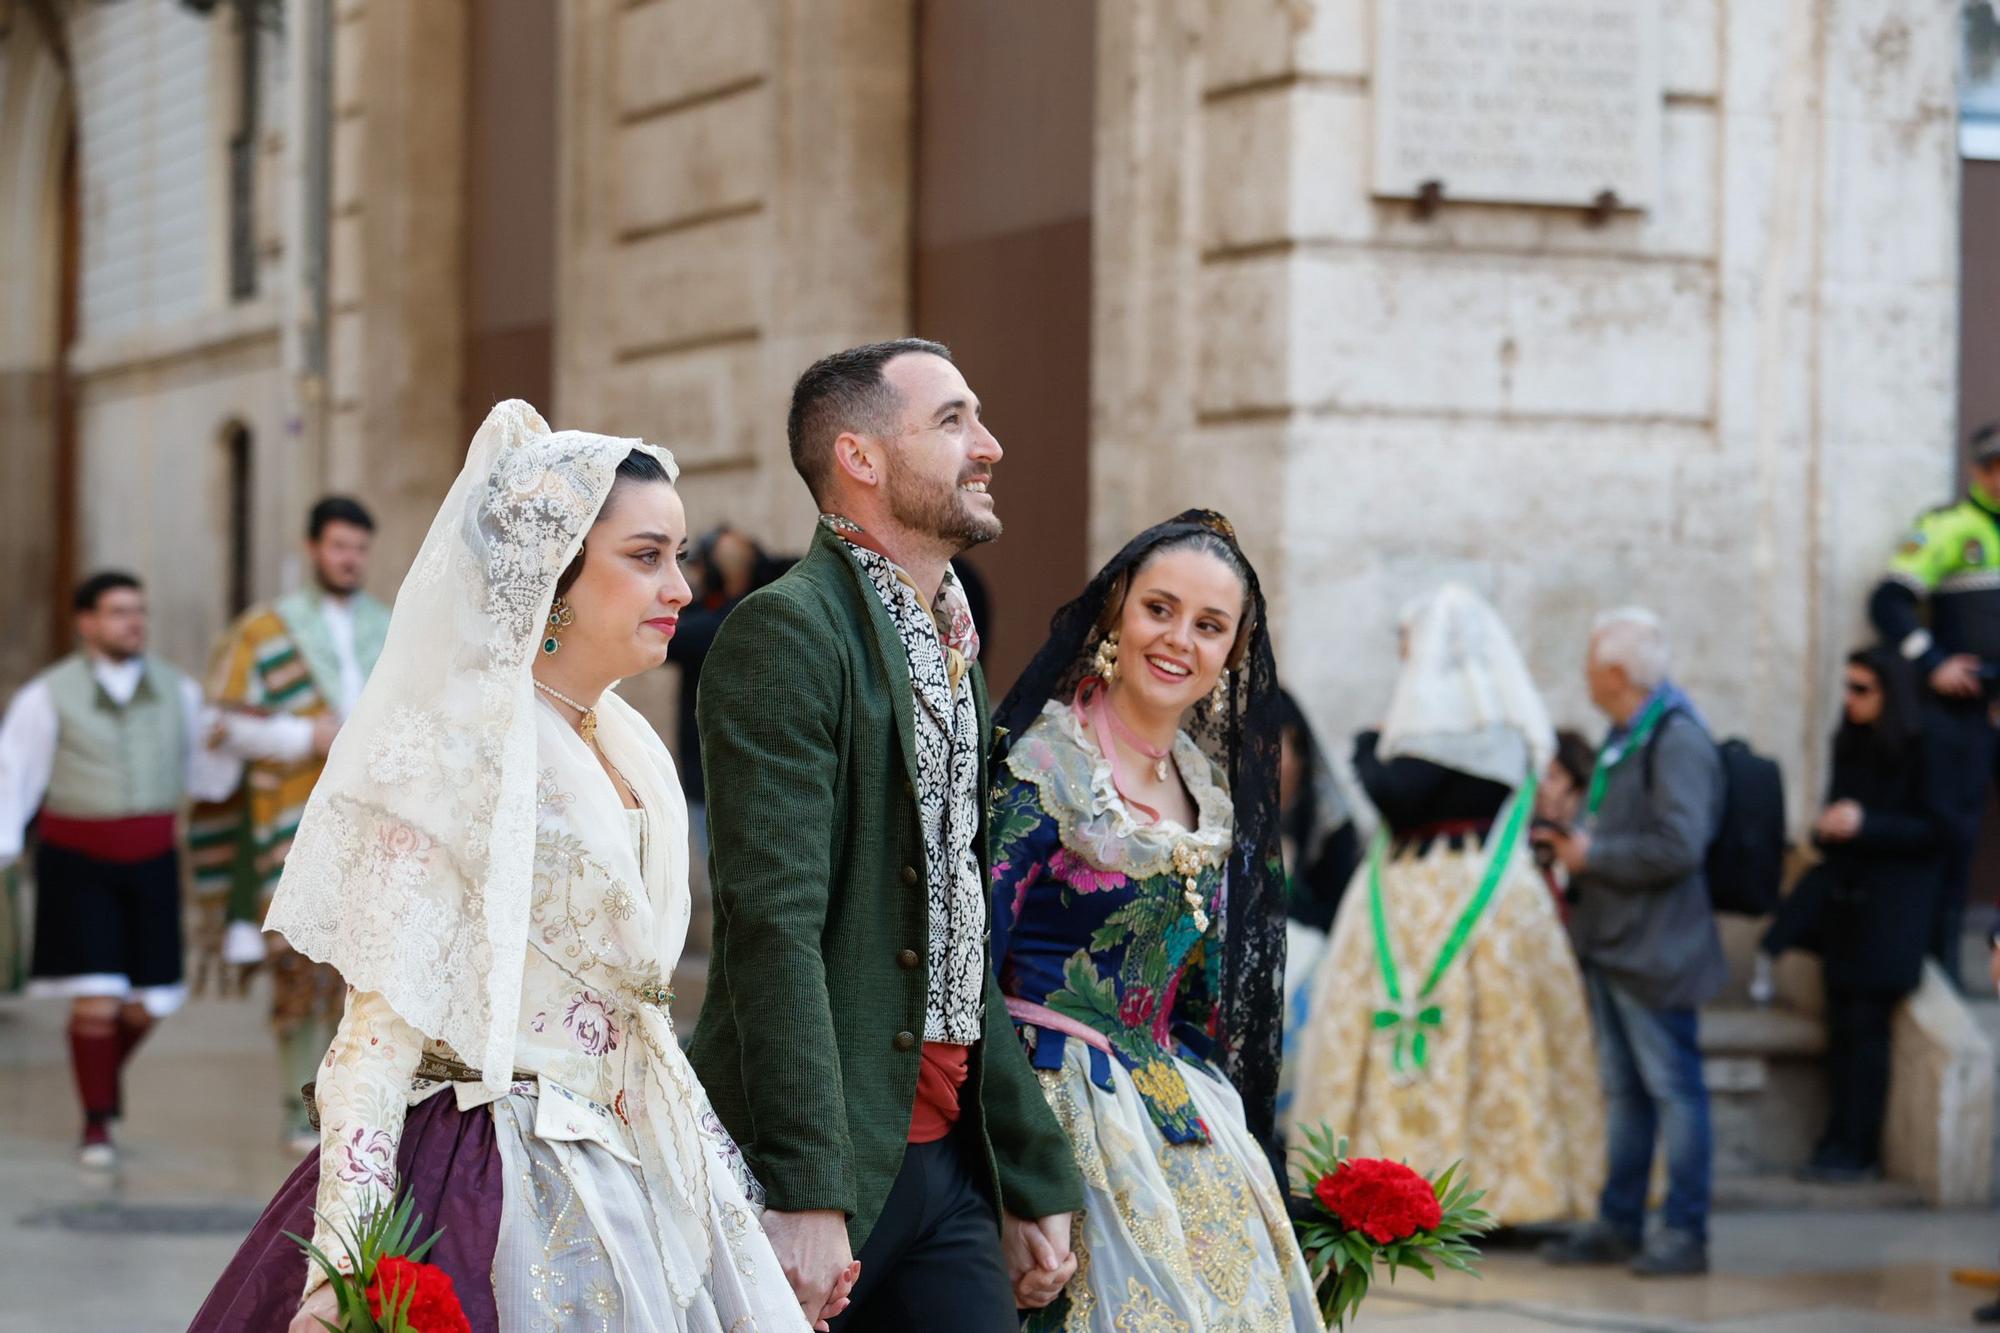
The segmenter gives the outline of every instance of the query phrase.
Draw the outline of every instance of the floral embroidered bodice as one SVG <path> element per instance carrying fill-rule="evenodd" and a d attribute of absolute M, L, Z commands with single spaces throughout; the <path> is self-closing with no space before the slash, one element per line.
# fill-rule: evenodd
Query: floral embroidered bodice
<path fill-rule="evenodd" d="M 1011 749 L 993 806 L 994 957 L 1005 994 L 1098 1034 L 1131 1077 L 1163 1135 L 1171 1142 L 1206 1141 L 1209 1133 L 1193 1109 L 1176 1057 L 1204 1060 L 1213 1034 L 1224 862 L 1231 845 L 1231 802 L 1212 763 L 1185 733 L 1176 738 L 1172 758 L 1198 810 L 1197 827 L 1191 831 L 1169 821 L 1142 822 L 1120 795 L 1094 738 L 1066 706 L 1052 702 Z M 1065 1035 L 1016 1004 L 1017 1024 L 1034 1030 L 1031 1062 L 1041 1069 L 1059 1068 Z"/>
<path fill-rule="evenodd" d="M 544 1139 L 597 1142 L 618 1159 L 637 1165 L 642 1161 L 627 1100 L 636 1080 L 628 1070 L 640 1041 L 639 1007 L 667 996 L 659 963 L 661 933 L 684 934 L 689 907 L 685 892 L 651 900 L 645 883 L 630 883 L 594 858 L 566 821 L 575 797 L 546 769 L 539 785 L 534 887 L 514 1059 L 515 1088 L 538 1093 L 534 1133 Z M 340 1226 L 395 1187 L 397 1145 L 408 1108 L 452 1086 L 463 1110 L 495 1099 L 478 1081 L 447 1081 L 418 1075 L 461 1064 L 457 1053 L 440 1041 L 429 1041 L 374 992 L 354 993 L 321 1069 L 322 1160 L 317 1207 Z M 639 810 L 625 814 L 635 853 L 643 863 L 660 852 L 649 845 L 660 821 Z M 316 1228 L 323 1249 L 333 1239 L 325 1220 Z M 712 1114 L 694 1087 L 700 1114 Z"/>

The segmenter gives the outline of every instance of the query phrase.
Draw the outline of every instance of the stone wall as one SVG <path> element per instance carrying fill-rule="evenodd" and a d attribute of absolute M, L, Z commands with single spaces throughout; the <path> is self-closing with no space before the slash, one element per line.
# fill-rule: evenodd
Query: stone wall
<path fill-rule="evenodd" d="M 1579 664 L 1592 615 L 1626 601 L 1653 605 L 1677 632 L 1681 675 L 1723 732 L 1744 732 L 1786 764 L 1795 817 L 1812 797 L 1841 654 L 1865 633 L 1862 601 L 1904 523 L 1952 487 L 1956 294 L 1955 5 L 1663 0 L 1662 186 L 1656 206 L 1593 225 L 1584 210 L 1445 203 L 1431 219 L 1369 194 L 1372 41 L 1367 0 L 1301 6 L 1264 0 L 1150 0 L 1102 9 L 1099 61 L 1093 549 L 1101 557 L 1144 522 L 1189 502 L 1215 502 L 1239 515 L 1275 600 L 1281 664 L 1316 722 L 1335 737 L 1371 722 L 1387 705 L 1398 608 L 1448 577 L 1480 588 L 1514 627 L 1560 723 L 1591 725 Z"/>
<path fill-rule="evenodd" d="M 381 523 L 371 575 L 371 590 L 391 597 L 463 460 L 464 234 L 466 147 L 467 11 L 461 0 L 408 5 L 397 0 L 327 0 L 334 4 L 328 397 L 323 456 L 307 467 L 289 524 L 299 523 L 318 490 L 352 493 L 369 505 Z"/>
<path fill-rule="evenodd" d="M 912 63 L 910 0 L 828 4 L 813 0 L 578 0 L 566 7 L 558 100 L 565 117 L 560 141 L 555 424 L 644 437 L 673 450 L 683 469 L 682 490 L 694 532 L 728 521 L 801 552 L 809 538 L 813 509 L 788 460 L 782 431 L 791 383 L 810 360 L 843 346 L 904 333 L 909 310 Z M 674 673 L 655 673 L 625 690 L 659 722 L 666 718 Z"/>

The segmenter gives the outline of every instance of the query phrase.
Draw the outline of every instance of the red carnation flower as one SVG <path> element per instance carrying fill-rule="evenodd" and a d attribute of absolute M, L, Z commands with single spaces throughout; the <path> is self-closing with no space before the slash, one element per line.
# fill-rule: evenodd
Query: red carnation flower
<path fill-rule="evenodd" d="M 1358 1230 L 1379 1245 L 1407 1239 L 1416 1233 L 1438 1227 L 1443 1212 L 1431 1183 L 1403 1164 L 1377 1159 L 1354 1159 L 1343 1164 L 1336 1172 L 1322 1177 L 1313 1189 L 1318 1202 L 1348 1230 Z"/>
<path fill-rule="evenodd" d="M 433 1265 L 415 1262 L 399 1256 L 385 1256 L 377 1261 L 372 1281 L 365 1292 L 370 1308 L 379 1319 L 385 1317 L 385 1303 L 400 1308 L 407 1297 L 408 1304 L 404 1314 L 408 1327 L 416 1333 L 473 1333 L 469 1321 L 458 1301 L 452 1279 L 444 1270 Z"/>

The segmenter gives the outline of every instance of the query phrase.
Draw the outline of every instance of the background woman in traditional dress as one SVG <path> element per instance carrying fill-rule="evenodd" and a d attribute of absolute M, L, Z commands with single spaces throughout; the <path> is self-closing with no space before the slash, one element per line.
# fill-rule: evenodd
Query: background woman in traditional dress
<path fill-rule="evenodd" d="M 1352 1151 L 1432 1166 L 1462 1159 L 1498 1220 L 1507 1224 L 1581 1216 L 1593 1207 L 1603 1158 L 1603 1116 L 1581 977 L 1551 896 L 1535 866 L 1527 836 L 1536 775 L 1548 768 L 1555 742 L 1546 711 L 1502 622 L 1475 593 L 1449 584 L 1419 605 L 1403 622 L 1404 661 L 1385 726 L 1356 742 L 1355 769 L 1383 824 L 1342 904 L 1314 982 L 1293 1085 L 1292 1133 L 1323 1123 L 1350 1139 Z"/>
<path fill-rule="evenodd" d="M 610 690 L 618 679 L 660 665 L 689 590 L 677 567 L 688 531 L 670 457 L 637 441 L 550 430 L 528 405 L 509 401 L 492 410 L 402 587 L 380 661 L 310 800 L 267 923 L 305 955 L 336 965 L 351 985 L 344 1017 L 316 1082 L 322 1144 L 279 1192 L 194 1321 L 193 1329 L 315 1329 L 335 1312 L 332 1294 L 282 1231 L 309 1232 L 332 1255 L 364 1209 L 402 1192 L 443 1236 L 430 1258 L 450 1274 L 474 1328 L 507 1330 L 803 1329 L 807 1323 L 754 1215 L 755 1190 L 679 1048 L 666 1005 L 689 917 L 686 810 L 670 757 L 645 721 Z"/>
<path fill-rule="evenodd" d="M 1284 905 L 1278 822 L 1277 693 L 1259 586 L 1225 519 L 1206 511 L 1190 511 L 1135 538 L 1052 623 L 1052 635 L 997 714 L 1001 735 L 993 812 L 994 958 L 1019 1031 L 1077 1155 L 1089 1200 L 1074 1242 L 1080 1268 L 1056 1303 L 1029 1316 L 1029 1329 L 1319 1329 L 1315 1303 L 1268 1154 L 1276 1080 Z"/>

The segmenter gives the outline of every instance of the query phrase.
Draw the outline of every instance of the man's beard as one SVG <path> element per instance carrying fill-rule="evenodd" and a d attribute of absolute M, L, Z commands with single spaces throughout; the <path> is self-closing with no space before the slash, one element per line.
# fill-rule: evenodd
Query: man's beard
<path fill-rule="evenodd" d="M 997 516 L 974 513 L 958 483 L 943 486 L 897 468 L 891 468 L 887 479 L 886 494 L 891 517 L 902 527 L 933 537 L 959 552 L 1000 537 L 1004 528 Z"/>
<path fill-rule="evenodd" d="M 361 588 L 363 582 L 358 578 L 346 583 L 341 582 L 324 570 L 315 565 L 314 572 L 316 581 L 323 592 L 338 597 L 351 596 Z"/>

